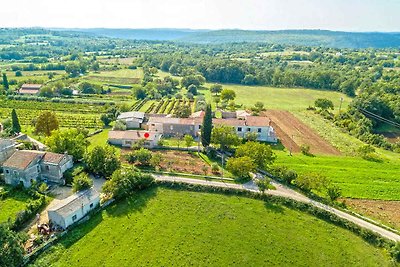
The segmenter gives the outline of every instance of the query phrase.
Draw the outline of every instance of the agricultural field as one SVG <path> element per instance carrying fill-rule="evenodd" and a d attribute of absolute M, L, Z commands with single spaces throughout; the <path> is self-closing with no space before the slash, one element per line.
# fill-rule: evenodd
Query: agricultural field
<path fill-rule="evenodd" d="M 130 69 L 118 69 L 120 70 L 110 71 L 104 71 L 91 73 L 84 77 L 84 79 L 91 81 L 95 81 L 103 83 L 119 84 L 123 85 L 127 85 L 138 84 L 143 77 L 143 70 L 141 69 L 132 70 Z"/>
<path fill-rule="evenodd" d="M 18 212 L 24 209 L 25 209 L 26 203 L 31 199 L 29 195 L 22 191 L 12 191 L 3 199 L 0 198 L 0 223 L 5 222 L 10 218 L 14 219 Z M 2 190 L 8 190 L 11 188 L 5 188 L 2 186 L 0 186 L 0 194 Z"/>
<path fill-rule="evenodd" d="M 10 100 L 0 99 L 0 119 L 5 119 L 9 117 L 13 108 L 16 109 L 21 125 L 31 125 L 34 120 L 44 111 L 52 111 L 56 113 L 60 127 L 69 127 L 74 128 L 78 127 L 87 128 L 99 128 L 103 125 L 100 119 L 100 115 L 98 114 L 99 106 L 97 105 L 74 104 L 66 103 L 40 102 L 36 101 L 28 101 Z"/>
<path fill-rule="evenodd" d="M 325 98 L 330 99 L 334 104 L 336 110 L 340 104 L 340 99 L 342 96 L 344 100 L 341 108 L 346 108 L 352 99 L 339 92 L 298 88 L 277 88 L 262 86 L 248 86 L 228 84 L 230 85 L 223 84 L 223 88 L 227 89 L 231 89 L 235 91 L 237 96 L 235 100 L 236 104 L 241 104 L 245 107 L 250 107 L 259 101 L 263 102 L 267 109 L 275 109 L 292 111 L 295 110 L 304 110 L 310 106 L 314 106 L 314 101 L 319 98 Z M 212 84 L 206 84 L 207 88 Z M 211 97 L 210 93 L 207 97 Z"/>
<path fill-rule="evenodd" d="M 345 156 L 341 157 L 335 156 L 325 156 L 319 155 L 312 157 L 299 154 L 292 156 L 286 151 L 274 151 L 277 155 L 276 165 L 284 165 L 296 171 L 300 174 L 308 173 L 312 172 L 324 175 L 330 180 L 341 188 L 343 197 L 350 198 L 388 200 L 400 200 L 400 187 L 398 186 L 400 182 L 400 160 L 386 158 L 382 163 L 368 161 L 358 157 L 353 157 Z"/>
<path fill-rule="evenodd" d="M 287 265 L 310 266 L 389 266 L 389 259 L 384 251 L 373 247 L 350 232 L 309 215 L 277 205 L 266 203 L 262 201 L 240 197 L 206 193 L 179 191 L 157 188 L 153 188 L 138 194 L 125 201 L 113 204 L 101 212 L 95 215 L 87 222 L 74 229 L 57 244 L 40 256 L 31 266 L 115 266 L 134 265 L 138 266 L 195 265 L 236 266 L 283 266 Z"/>
<path fill-rule="evenodd" d="M 192 152 L 169 150 L 162 150 L 160 151 L 152 151 L 152 153 L 160 152 L 162 156 L 162 159 L 160 165 L 160 171 L 165 171 L 175 173 L 179 173 L 199 175 L 214 176 L 220 176 L 222 167 L 220 162 L 217 162 L 210 159 L 203 153 L 199 156 L 196 152 Z M 127 149 L 121 149 L 121 161 L 126 164 L 130 164 L 126 160 L 125 155 L 126 155 L 133 150 Z M 217 173 L 213 173 L 211 167 L 212 163 L 217 163 L 219 167 L 219 171 Z M 234 175 L 232 174 L 224 168 L 224 178 L 234 178 Z M 184 142 L 180 142 L 180 146 L 183 147 L 184 146 Z"/>
<path fill-rule="evenodd" d="M 271 125 L 273 126 L 275 131 L 281 142 L 285 147 L 293 152 L 300 152 L 301 145 L 306 145 L 310 146 L 310 152 L 314 154 L 339 155 L 341 153 L 328 142 L 322 138 L 314 131 L 294 116 L 288 111 L 276 110 L 266 110 L 263 114 L 272 120 Z"/>

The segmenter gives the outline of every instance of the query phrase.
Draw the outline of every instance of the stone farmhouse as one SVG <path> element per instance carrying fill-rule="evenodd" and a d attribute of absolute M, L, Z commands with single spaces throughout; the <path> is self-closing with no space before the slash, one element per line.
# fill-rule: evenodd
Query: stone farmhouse
<path fill-rule="evenodd" d="M 213 125 L 224 125 L 233 127 L 238 136 L 245 137 L 247 133 L 257 133 L 257 140 L 266 142 L 277 143 L 277 138 L 275 132 L 271 125 L 271 121 L 268 117 L 250 116 L 245 116 L 241 112 L 242 119 L 237 118 L 221 119 L 213 118 Z M 150 131 L 160 133 L 164 136 L 183 136 L 188 134 L 197 137 L 201 129 L 202 121 L 202 117 L 182 118 L 160 117 L 150 117 L 144 128 Z"/>
<path fill-rule="evenodd" d="M 16 151 L 16 144 L 13 140 L 7 139 L 0 139 L 0 166 Z"/>
<path fill-rule="evenodd" d="M 2 165 L 4 174 L 5 182 L 12 185 L 17 185 L 21 183 L 26 187 L 30 187 L 33 182 L 37 182 L 39 180 L 45 180 L 59 184 L 66 184 L 63 175 L 65 171 L 73 167 L 73 157 L 67 154 L 59 154 L 48 152 L 36 151 L 20 150 L 14 152 Z"/>
<path fill-rule="evenodd" d="M 163 134 L 162 135 L 167 137 L 188 135 L 197 136 L 202 124 L 203 119 L 199 117 L 195 118 L 183 118 L 161 117 L 150 117 L 145 127 L 148 131 L 155 132 Z"/>
<path fill-rule="evenodd" d="M 62 200 L 53 207 L 48 210 L 48 217 L 51 224 L 59 226 L 63 229 L 67 228 L 81 219 L 98 206 L 100 205 L 100 194 L 96 190 L 92 189 L 87 190 L 78 192 L 72 195 L 67 198 Z"/>
<path fill-rule="evenodd" d="M 143 112 L 124 112 L 126 113 L 121 113 L 117 118 L 118 121 L 122 121 L 127 127 L 128 131 L 130 129 L 137 129 L 141 128 L 143 122 L 145 117 L 145 113 Z"/>
<path fill-rule="evenodd" d="M 23 84 L 19 90 L 19 94 L 24 95 L 38 95 L 42 86 L 41 84 Z"/>
<path fill-rule="evenodd" d="M 128 131 L 110 131 L 108 134 L 108 143 L 113 145 L 130 148 L 134 144 L 138 142 L 143 141 L 144 147 L 151 148 L 156 147 L 161 138 L 162 134 L 158 132 L 150 131 L 126 130 Z"/>

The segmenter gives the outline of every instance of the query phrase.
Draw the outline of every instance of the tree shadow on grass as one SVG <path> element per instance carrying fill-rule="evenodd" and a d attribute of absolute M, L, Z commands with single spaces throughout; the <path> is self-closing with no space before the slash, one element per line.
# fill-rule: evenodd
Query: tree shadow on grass
<path fill-rule="evenodd" d="M 158 191 L 158 187 L 154 186 L 154 187 L 147 189 L 143 191 L 137 191 L 130 197 L 125 200 L 117 201 L 108 207 L 105 212 L 106 212 L 108 216 L 113 217 L 130 216 L 128 215 L 134 213 L 138 212 L 142 212 L 146 208 L 148 201 L 156 196 Z"/>
<path fill-rule="evenodd" d="M 67 233 L 65 237 L 61 238 L 60 243 L 62 245 L 67 249 L 82 238 L 89 233 L 99 225 L 103 220 L 104 213 L 111 217 L 129 216 L 130 213 L 138 212 L 142 212 L 146 205 L 149 200 L 157 195 L 157 189 L 158 188 L 155 187 L 136 193 L 131 197 L 125 200 L 117 201 L 107 207 L 104 211 L 100 211 L 95 214 L 92 214 L 88 220 L 81 223 Z"/>
<path fill-rule="evenodd" d="M 281 205 L 268 202 L 265 202 L 264 205 L 267 210 L 273 212 L 273 213 L 277 213 L 284 214 L 285 210 Z"/>
<path fill-rule="evenodd" d="M 64 247 L 67 249 L 86 235 L 99 225 L 103 220 L 103 214 L 101 210 L 97 213 L 92 215 L 87 221 L 83 222 L 75 227 L 66 234 L 65 237 L 62 237 L 59 243 Z"/>

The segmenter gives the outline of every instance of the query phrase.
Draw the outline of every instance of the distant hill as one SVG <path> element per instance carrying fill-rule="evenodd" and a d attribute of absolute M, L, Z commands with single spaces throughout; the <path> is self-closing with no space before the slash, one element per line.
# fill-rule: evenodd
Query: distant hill
<path fill-rule="evenodd" d="M 400 33 L 366 33 L 344 32 L 340 32 L 320 30 L 295 30 L 273 31 L 256 31 L 234 30 L 219 30 L 193 34 L 182 38 L 181 41 L 197 43 L 220 43 L 243 42 L 261 42 L 281 44 L 301 45 L 310 46 L 318 46 L 344 48 L 367 48 L 371 47 L 376 48 L 387 48 L 391 47 L 396 48 L 400 47 Z"/>
<path fill-rule="evenodd" d="M 187 37 L 193 34 L 202 33 L 206 31 L 204 30 L 176 29 L 119 29 L 97 28 L 81 28 L 77 29 L 52 29 L 59 31 L 76 31 L 93 35 L 107 37 L 124 39 L 137 40 L 149 40 L 168 41 L 172 41 L 182 39 Z"/>
<path fill-rule="evenodd" d="M 92 28 L 90 29 L 52 29 L 55 30 L 72 31 L 85 33 L 93 35 L 115 38 L 143 40 L 175 41 L 193 43 L 222 43 L 245 42 L 259 42 L 279 44 L 331 47 L 340 48 L 400 48 L 400 33 L 362 32 L 344 32 L 321 30 L 292 30 L 270 31 L 227 30 L 202 30 L 180 29 L 118 29 Z"/>

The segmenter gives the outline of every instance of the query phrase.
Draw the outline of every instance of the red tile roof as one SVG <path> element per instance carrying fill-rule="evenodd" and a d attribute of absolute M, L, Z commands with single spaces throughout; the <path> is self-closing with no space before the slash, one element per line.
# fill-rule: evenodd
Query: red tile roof
<path fill-rule="evenodd" d="M 43 160 L 45 162 L 50 163 L 59 164 L 64 157 L 64 154 L 60 154 L 49 152 L 47 152 L 44 157 Z"/>
<path fill-rule="evenodd" d="M 247 126 L 262 127 L 266 127 L 270 125 L 271 120 L 267 117 L 253 116 L 247 116 L 245 120 Z"/>
<path fill-rule="evenodd" d="M 231 119 L 213 119 L 213 124 L 216 125 L 236 126 L 245 126 L 245 120 Z"/>
<path fill-rule="evenodd" d="M 3 167 L 14 168 L 22 170 L 25 170 L 33 161 L 39 157 L 43 156 L 44 154 L 43 152 L 33 151 L 24 151 L 20 150 L 22 151 L 16 151 L 3 165 Z"/>
<path fill-rule="evenodd" d="M 23 84 L 21 87 L 21 89 L 32 90 L 38 90 L 43 86 L 40 84 Z"/>

